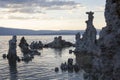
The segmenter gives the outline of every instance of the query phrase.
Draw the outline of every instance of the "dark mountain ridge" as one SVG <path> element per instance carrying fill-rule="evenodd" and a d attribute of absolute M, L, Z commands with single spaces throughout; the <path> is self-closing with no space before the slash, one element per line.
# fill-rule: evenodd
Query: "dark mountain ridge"
<path fill-rule="evenodd" d="M 24 29 L 10 28 L 0 27 L 0 35 L 74 35 L 79 32 L 82 34 L 83 34 L 84 30 L 34 30 Z M 97 30 L 99 34 L 99 32 L 101 30 Z"/>

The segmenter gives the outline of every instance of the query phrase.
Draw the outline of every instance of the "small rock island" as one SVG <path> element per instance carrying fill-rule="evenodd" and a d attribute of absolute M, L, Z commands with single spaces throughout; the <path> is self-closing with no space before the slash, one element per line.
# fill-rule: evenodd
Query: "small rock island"
<path fill-rule="evenodd" d="M 56 37 L 55 36 L 54 41 L 51 42 L 47 44 L 46 43 L 44 47 L 55 48 L 62 48 L 74 46 L 74 44 L 70 42 L 68 42 L 62 39 L 62 36 L 58 36 L 60 37 Z"/>

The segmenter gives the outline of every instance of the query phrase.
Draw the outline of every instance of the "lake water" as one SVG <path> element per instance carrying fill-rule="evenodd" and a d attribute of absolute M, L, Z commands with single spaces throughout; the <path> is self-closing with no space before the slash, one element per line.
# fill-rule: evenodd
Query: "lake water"
<path fill-rule="evenodd" d="M 73 54 L 69 54 L 69 50 L 71 49 L 74 50 L 74 48 L 73 47 L 62 49 L 63 50 L 57 49 L 45 48 L 42 50 L 40 50 L 41 54 L 40 56 L 35 56 L 33 60 L 28 63 L 23 62 L 17 63 L 17 66 L 15 68 L 11 69 L 8 63 L 8 60 L 2 58 L 2 54 L 7 54 L 8 50 L 8 42 L 11 38 L 13 36 L 0 36 L 0 80 L 84 80 L 83 77 L 83 75 L 84 71 L 82 70 L 79 71 L 79 73 L 74 73 L 76 72 L 71 73 L 59 71 L 58 73 L 54 72 L 54 68 L 57 67 L 59 67 L 61 63 L 67 61 L 69 57 L 70 58 L 73 58 L 75 64 L 75 55 Z M 48 36 L 49 35 L 46 35 L 42 36 L 25 36 L 25 38 L 29 44 L 30 43 L 33 41 L 39 41 L 39 40 L 43 42 L 44 43 L 48 43 L 52 41 L 56 35 Z M 75 43 L 75 36 L 73 35 L 64 35 L 61 37 L 67 41 L 69 41 L 73 43 Z M 18 46 L 17 47 L 17 55 L 22 57 L 22 54 Z M 17 36 L 17 45 L 18 45 L 22 36 Z"/>

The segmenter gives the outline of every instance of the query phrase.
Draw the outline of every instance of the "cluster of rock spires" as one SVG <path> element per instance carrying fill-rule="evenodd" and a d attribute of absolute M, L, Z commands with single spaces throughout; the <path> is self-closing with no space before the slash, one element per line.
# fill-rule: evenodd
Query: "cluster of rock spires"
<path fill-rule="evenodd" d="M 93 12 L 87 12 L 88 16 L 88 21 L 86 21 L 87 25 L 87 28 L 85 32 L 81 38 L 81 36 L 78 32 L 76 35 L 76 49 L 74 51 L 76 56 L 76 60 L 86 71 L 87 72 L 89 73 L 89 79 L 87 80 L 119 80 L 120 78 L 120 44 L 120 0 L 106 0 L 105 16 L 106 22 L 107 25 L 101 30 L 99 39 L 97 41 L 96 38 L 96 30 L 93 25 Z M 86 70 L 88 69 L 89 66 L 89 70 Z M 84 68 L 88 68 L 86 69 Z"/>
<path fill-rule="evenodd" d="M 37 42 L 33 41 L 30 45 L 30 48 L 33 49 L 42 49 L 43 47 L 43 43 L 41 41 Z"/>
<path fill-rule="evenodd" d="M 60 71 L 66 71 L 71 72 L 75 71 L 76 73 L 79 72 L 80 68 L 78 64 L 77 63 L 73 64 L 73 59 L 71 58 L 69 58 L 66 64 L 66 61 L 65 63 L 61 63 L 60 69 L 62 70 Z M 59 70 L 59 68 L 57 66 L 55 69 L 55 72 L 58 72 Z"/>
<path fill-rule="evenodd" d="M 17 46 L 17 37 L 16 36 L 12 36 L 14 37 L 10 40 L 9 41 L 9 48 L 7 56 L 6 54 L 3 54 L 3 58 L 4 58 L 8 57 L 7 58 L 10 63 L 14 63 L 12 65 L 16 63 L 16 61 L 20 62 L 21 60 L 27 62 L 31 61 L 34 57 L 34 55 L 40 55 L 40 52 L 36 51 L 38 50 L 33 50 L 29 48 L 29 45 L 23 36 L 21 39 L 19 45 L 20 48 L 22 53 L 23 53 L 23 57 L 20 59 L 19 55 L 18 57 L 17 54 L 16 50 Z"/>
<path fill-rule="evenodd" d="M 3 58 L 6 58 L 7 57 L 9 61 L 14 62 L 12 61 L 16 62 L 16 60 L 21 61 L 21 60 L 27 62 L 31 61 L 34 57 L 34 55 L 40 55 L 41 54 L 38 50 L 43 48 L 47 48 L 45 47 L 50 48 L 63 48 L 73 46 L 73 44 L 64 40 L 62 40 L 62 36 L 60 36 L 57 38 L 56 36 L 53 42 L 47 44 L 43 44 L 41 41 L 37 42 L 34 41 L 29 45 L 24 37 L 21 38 L 19 45 L 20 48 L 22 53 L 23 53 L 23 57 L 20 59 L 17 55 L 16 51 L 17 45 L 16 46 L 17 38 L 18 37 L 14 36 L 13 37 L 9 42 L 9 48 L 7 56 L 6 54 L 3 54 Z"/>
<path fill-rule="evenodd" d="M 74 46 L 75 45 L 62 39 L 62 36 L 58 36 L 60 37 L 56 37 L 53 39 L 55 40 L 45 45 L 44 46 L 44 47 L 57 48 L 62 48 Z"/>
<path fill-rule="evenodd" d="M 19 46 L 21 50 L 21 51 L 23 54 L 22 60 L 27 62 L 31 61 L 34 57 L 34 55 L 40 55 L 41 53 L 36 49 L 31 49 L 29 45 L 24 37 L 22 37 L 20 41 Z"/>
<path fill-rule="evenodd" d="M 75 53 L 80 53 L 85 51 L 89 51 L 87 53 L 95 52 L 97 48 L 98 51 L 98 49 L 96 45 L 96 36 L 97 32 L 94 26 L 93 25 L 93 19 L 94 17 L 93 16 L 94 12 L 89 11 L 91 12 L 86 12 L 87 15 L 88 13 L 88 20 L 86 21 L 87 27 L 83 35 L 82 35 L 79 33 L 76 34 L 76 43 L 75 48 L 76 46 Z"/>

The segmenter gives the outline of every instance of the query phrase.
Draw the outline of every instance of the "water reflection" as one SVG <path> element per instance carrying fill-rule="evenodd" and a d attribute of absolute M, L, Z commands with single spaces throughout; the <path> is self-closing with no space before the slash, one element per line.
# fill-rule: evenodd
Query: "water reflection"
<path fill-rule="evenodd" d="M 36 50 L 31 52 L 27 54 L 25 54 L 23 53 L 22 61 L 25 61 L 23 62 L 28 63 L 33 60 L 35 55 L 40 56 L 42 54 L 38 51 Z"/>
<path fill-rule="evenodd" d="M 63 49 L 61 48 L 57 49 L 54 49 L 55 56 L 56 55 L 60 57 L 62 57 L 62 53 Z"/>
<path fill-rule="evenodd" d="M 18 74 L 17 69 L 17 65 L 16 60 L 14 61 L 10 61 L 9 59 L 8 63 L 9 61 L 9 65 L 10 75 L 10 80 L 18 80 L 17 77 L 17 72 Z"/>

